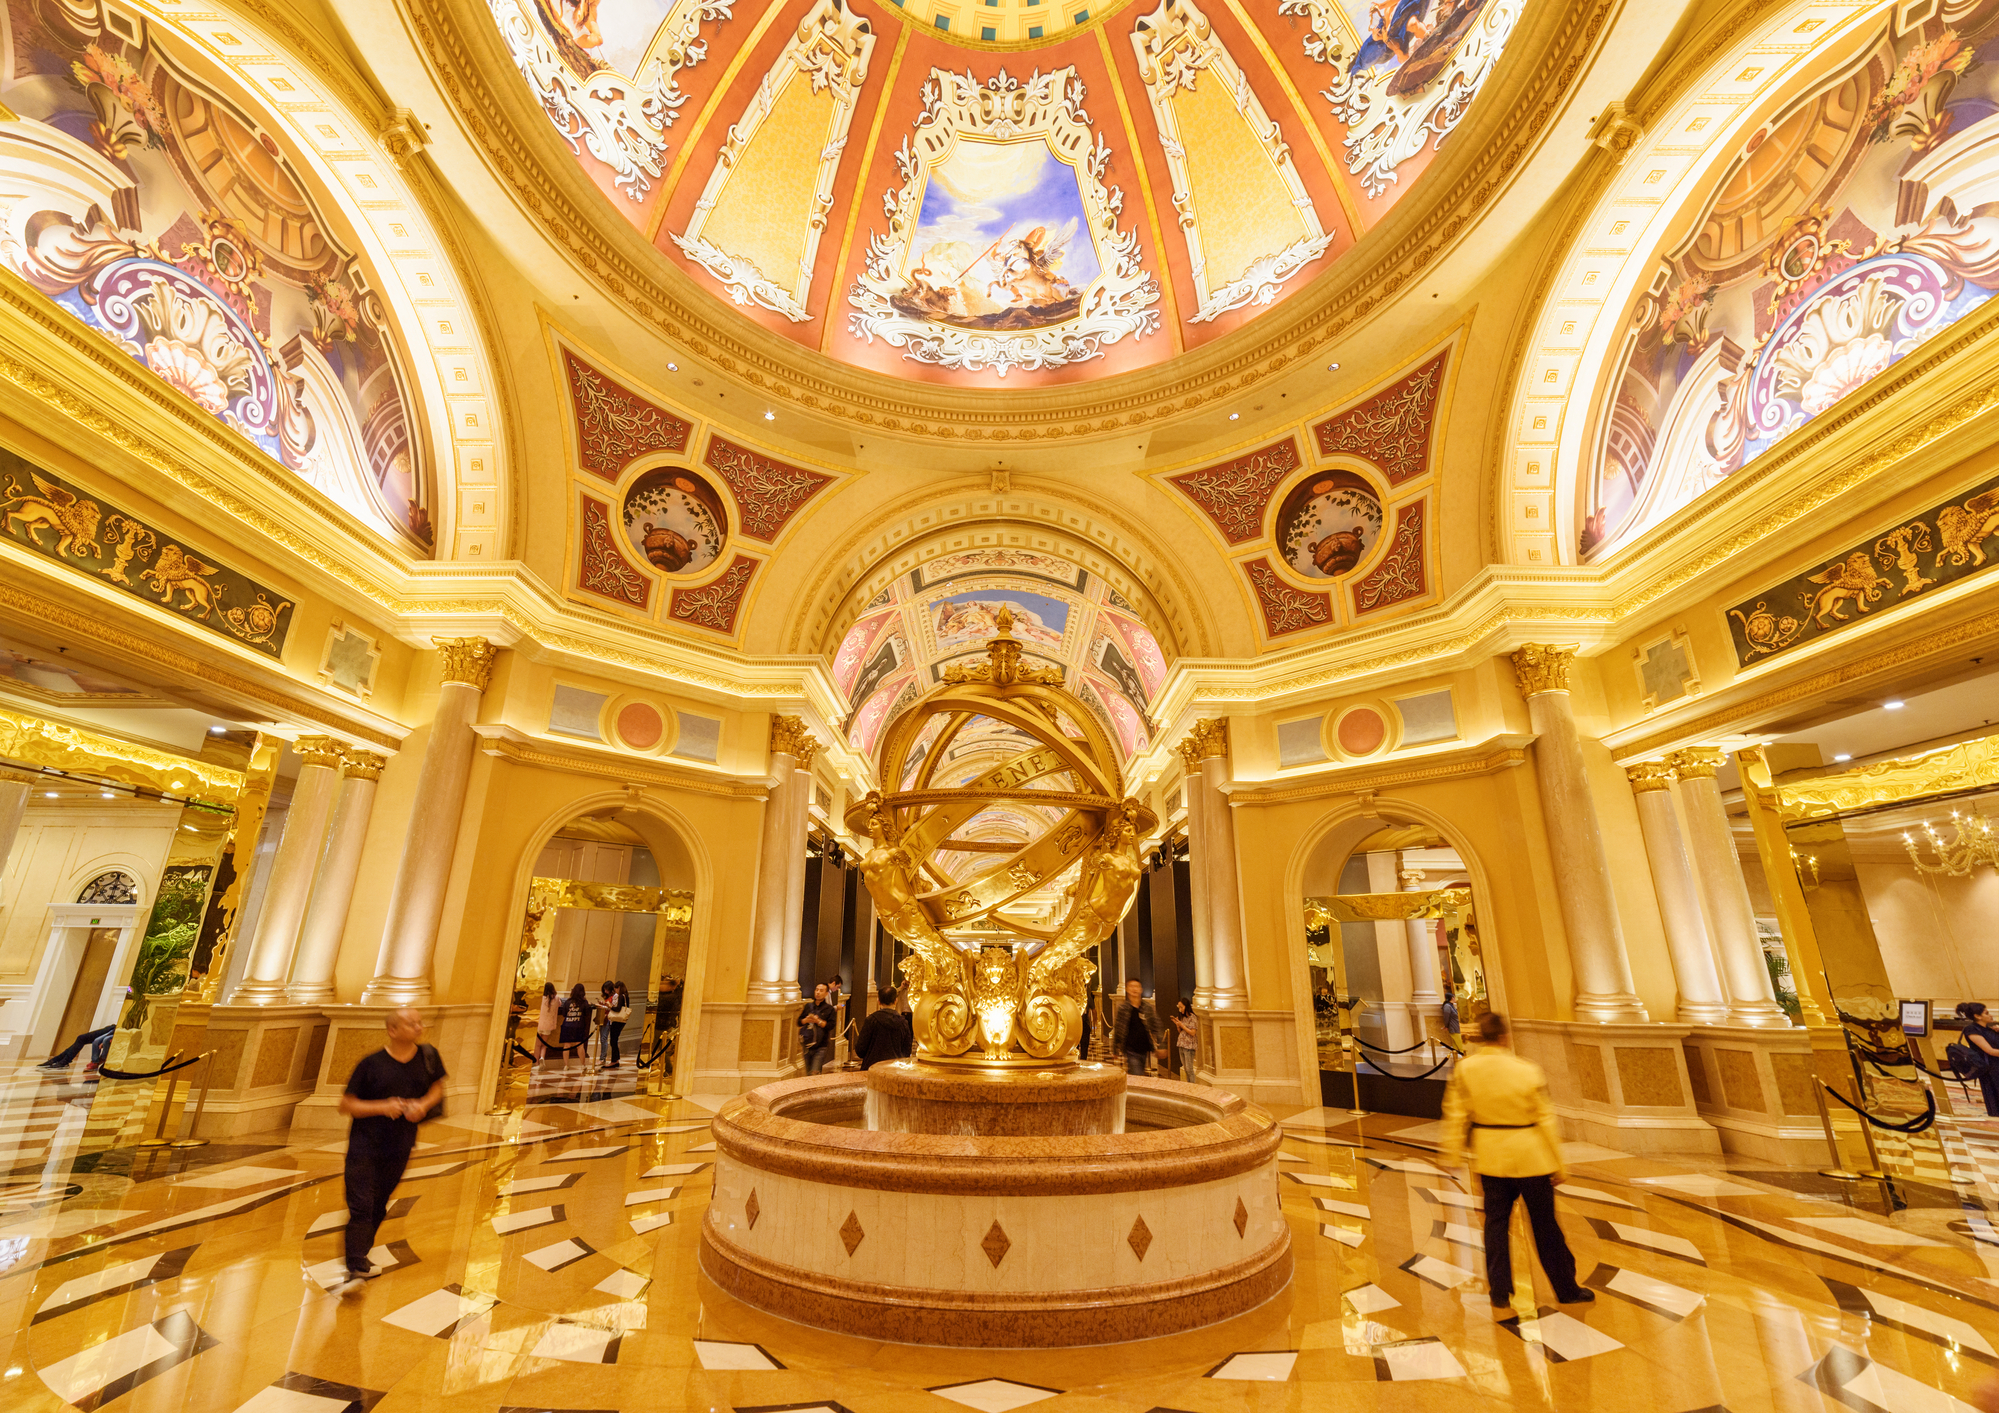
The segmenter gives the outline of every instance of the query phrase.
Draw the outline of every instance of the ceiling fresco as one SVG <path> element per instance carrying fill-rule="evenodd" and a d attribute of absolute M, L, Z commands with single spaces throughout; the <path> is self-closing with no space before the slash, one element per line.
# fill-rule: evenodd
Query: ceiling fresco
<path fill-rule="evenodd" d="M 528 88 L 607 203 L 693 279 L 773 333 L 843 361 L 896 377 L 991 387 L 1030 387 L 1143 369 L 1230 332 L 1328 269 L 1413 186 L 1463 119 L 1499 58 L 1527 0 L 1283 0 L 1251 9 L 1229 0 L 1116 0 L 1101 6 L 923 0 L 490 0 L 494 20 Z"/>
<path fill-rule="evenodd" d="M 1062 668 L 1066 685 L 1090 708 L 1126 756 L 1146 749 L 1155 730 L 1146 709 L 1165 676 L 1166 664 L 1155 637 L 1125 601 L 1096 576 L 1063 557 L 1009 549 L 980 549 L 939 556 L 902 575 L 867 605 L 835 655 L 834 678 L 852 707 L 845 729 L 854 749 L 871 755 L 889 722 L 937 683 L 952 664 L 983 659 L 1002 606 L 1013 613 L 1013 633 L 1031 664 Z"/>

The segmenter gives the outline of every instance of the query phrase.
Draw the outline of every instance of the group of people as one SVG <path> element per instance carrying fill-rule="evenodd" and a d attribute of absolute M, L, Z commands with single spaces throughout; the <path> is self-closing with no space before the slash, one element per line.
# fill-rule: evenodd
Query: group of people
<path fill-rule="evenodd" d="M 888 1060 L 909 1058 L 913 1051 L 913 1032 L 910 1018 L 898 1003 L 898 989 L 886 986 L 877 989 L 878 1006 L 861 1022 L 853 1037 L 852 1052 L 864 1070 Z M 836 976 L 814 986 L 813 998 L 803 1004 L 797 1019 L 806 1075 L 821 1075 L 833 1057 L 841 1025 L 842 978 Z"/>
<path fill-rule="evenodd" d="M 587 1071 L 619 1068 L 623 1062 L 620 1038 L 632 1014 L 630 992 L 622 981 L 606 980 L 595 998 L 590 997 L 584 984 L 576 983 L 564 997 L 551 982 L 544 984 L 536 1024 L 535 1047 L 530 1053 L 515 1043 L 516 1052 L 539 1066 L 552 1056 L 560 1056 L 566 1065 L 580 1055 Z M 527 1008 L 522 993 L 515 992 L 514 1014 L 524 1014 Z M 590 1053 L 593 1035 L 597 1045 L 594 1059 Z"/>
<path fill-rule="evenodd" d="M 1124 1062 L 1128 1074 L 1144 1076 L 1156 1063 L 1160 1076 L 1176 1075 L 1185 1082 L 1194 1083 L 1199 1045 L 1199 1023 L 1188 1000 L 1176 1000 L 1170 1015 L 1162 1024 L 1153 1000 L 1145 997 L 1141 980 L 1127 979 L 1111 1014 L 1106 1016 L 1095 992 L 1085 1006 L 1079 1056 L 1087 1061 L 1096 1032 L 1103 1031 L 1107 1041 L 1106 1061 L 1114 1057 Z"/>

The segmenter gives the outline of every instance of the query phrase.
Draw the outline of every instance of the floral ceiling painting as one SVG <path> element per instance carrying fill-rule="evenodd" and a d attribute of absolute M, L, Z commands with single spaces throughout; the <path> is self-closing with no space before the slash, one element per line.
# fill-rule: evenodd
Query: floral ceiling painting
<path fill-rule="evenodd" d="M 1146 749 L 1154 730 L 1146 709 L 1165 676 L 1167 664 L 1157 641 L 1135 610 L 1102 579 L 1060 555 L 994 547 L 939 555 L 902 574 L 872 600 L 846 634 L 834 658 L 834 678 L 852 707 L 845 729 L 850 743 L 865 754 L 873 752 L 888 724 L 953 665 L 982 659 L 1003 607 L 1012 615 L 1012 631 L 1031 665 L 1057 668 L 1128 754 Z"/>
<path fill-rule="evenodd" d="M 0 101 L 22 118 L 0 140 L 11 205 L 0 221 L 0 260 L 200 408 L 243 435 L 369 526 L 422 553 L 431 550 L 430 481 L 411 423 L 412 397 L 402 352 L 365 266 L 271 135 L 161 43 L 143 18 L 88 0 L 58 5 L 12 0 L 5 15 L 11 71 L 0 77 Z"/>
<path fill-rule="evenodd" d="M 1999 0 L 1968 0 L 1894 38 L 1885 27 L 1875 47 L 1837 74 L 1821 79 L 1747 139 L 1682 246 L 1663 254 L 1661 274 L 1634 311 L 1614 401 L 1599 418 L 1597 467 L 1586 492 L 1579 548 L 1586 558 L 1607 555 L 1711 489 L 1880 376 L 1999 291 L 1999 183 L 1991 159 L 1999 147 Z"/>
<path fill-rule="evenodd" d="M 1462 125 L 1499 63 L 1527 0 L 1279 0 L 1256 6 L 1176 0 L 1076 9 L 1013 3 L 921 10 L 879 0 L 488 0 L 497 31 L 558 143 L 601 190 L 605 211 L 641 230 L 665 260 L 774 336 L 892 378 L 991 388 L 1036 388 L 1141 369 L 1226 335 L 1323 275 L 1415 185 Z"/>

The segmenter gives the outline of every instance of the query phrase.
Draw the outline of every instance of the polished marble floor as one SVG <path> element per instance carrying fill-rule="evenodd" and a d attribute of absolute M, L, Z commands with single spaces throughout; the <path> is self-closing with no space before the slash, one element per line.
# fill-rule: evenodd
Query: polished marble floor
<path fill-rule="evenodd" d="M 428 1126 L 374 1253 L 388 1273 L 345 1299 L 327 1292 L 342 1266 L 341 1143 L 242 1142 L 188 1150 L 103 1149 L 62 1139 L 91 1122 L 91 1096 L 68 1080 L 21 1073 L 0 1082 L 0 1326 L 0 1409 L 308 1413 L 420 1410 L 846 1410 L 850 1413 L 1119 1413 L 1428 1408 L 1760 1413 L 1954 1413 L 1977 1405 L 1999 1369 L 1999 1234 L 1993 1226 L 1999 1135 L 1972 1121 L 1949 1125 L 1933 1180 L 1846 1184 L 1760 1162 L 1638 1157 L 1572 1144 L 1560 1214 L 1597 1303 L 1554 1309 L 1537 1271 L 1522 1282 L 1511 1317 L 1495 1322 L 1483 1290 L 1478 1199 L 1430 1161 L 1434 1125 L 1320 1109 L 1286 1113 L 1282 1188 L 1298 1255 L 1297 1279 L 1283 1296 L 1234 1321 L 1184 1336 L 1104 1349 L 981 1352 L 892 1346 L 827 1335 L 744 1308 L 699 1280 L 693 1256 L 712 1175 L 711 1103 L 647 1095 L 629 1075 L 539 1076 L 508 1115 L 455 1114 Z"/>

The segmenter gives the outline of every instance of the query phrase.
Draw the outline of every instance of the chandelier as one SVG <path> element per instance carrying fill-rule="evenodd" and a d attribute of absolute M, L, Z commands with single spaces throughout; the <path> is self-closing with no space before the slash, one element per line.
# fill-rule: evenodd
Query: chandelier
<path fill-rule="evenodd" d="M 1937 859 L 1934 863 L 1925 861 L 1912 834 L 1905 832 L 1902 837 L 1913 866 L 1921 873 L 1966 877 L 1981 864 L 1999 871 L 1999 834 L 1995 834 L 1990 820 L 1981 815 L 1964 816 L 1953 810 L 1951 818 L 1955 833 L 1947 842 L 1939 829 L 1925 821 L 1920 827 Z"/>

